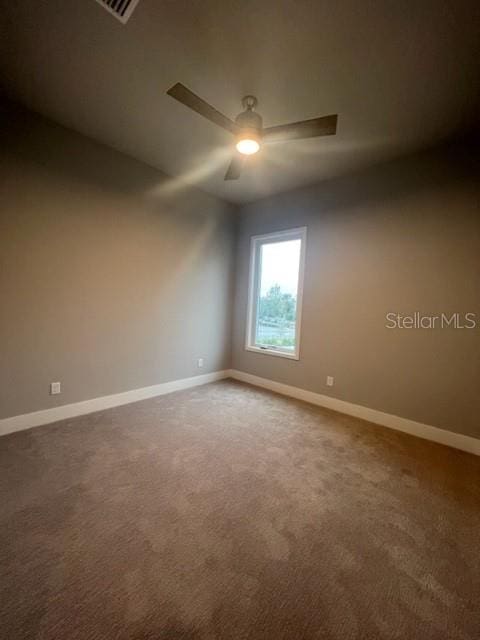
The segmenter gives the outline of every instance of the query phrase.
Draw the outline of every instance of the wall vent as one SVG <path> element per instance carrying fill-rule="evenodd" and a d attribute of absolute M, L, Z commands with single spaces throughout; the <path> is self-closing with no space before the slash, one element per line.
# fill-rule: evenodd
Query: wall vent
<path fill-rule="evenodd" d="M 124 24 L 126 23 L 131 16 L 139 0 L 95 0 Z"/>

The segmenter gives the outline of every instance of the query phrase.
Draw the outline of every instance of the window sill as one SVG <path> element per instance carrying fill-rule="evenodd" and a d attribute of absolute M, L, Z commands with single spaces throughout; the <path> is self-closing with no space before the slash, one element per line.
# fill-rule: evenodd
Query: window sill
<path fill-rule="evenodd" d="M 299 354 L 294 352 L 295 353 L 290 353 L 276 349 L 262 348 L 254 346 L 247 346 L 244 348 L 248 351 L 269 355 L 274 356 L 286 358 L 292 360 L 299 360 Z"/>

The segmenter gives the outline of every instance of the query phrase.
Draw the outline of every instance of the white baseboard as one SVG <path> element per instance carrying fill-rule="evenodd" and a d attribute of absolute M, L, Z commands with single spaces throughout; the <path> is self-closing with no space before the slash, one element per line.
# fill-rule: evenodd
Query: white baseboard
<path fill-rule="evenodd" d="M 468 452 L 480 456 L 480 439 L 460 434 L 341 400 L 232 369 L 205 374 L 128 391 L 11 417 L 0 420 L 0 436 L 6 434 L 65 419 L 98 411 L 205 384 L 229 377 L 291 397 L 336 411 L 415 436 Z"/>
<path fill-rule="evenodd" d="M 480 439 L 460 434 L 366 407 L 274 381 L 233 369 L 229 372 L 232 378 L 288 396 L 330 409 L 418 437 L 429 440 L 480 456 Z"/>
<path fill-rule="evenodd" d="M 23 430 L 61 420 L 102 410 L 177 391 L 205 384 L 229 377 L 231 371 L 225 370 L 168 382 L 115 394 L 96 398 L 21 415 L 11 417 L 0 420 L 0 436 L 13 432 Z"/>

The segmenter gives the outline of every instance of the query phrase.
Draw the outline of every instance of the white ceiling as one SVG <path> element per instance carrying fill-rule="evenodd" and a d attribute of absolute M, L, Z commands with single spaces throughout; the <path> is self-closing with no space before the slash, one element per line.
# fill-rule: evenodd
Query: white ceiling
<path fill-rule="evenodd" d="M 125 27 L 93 0 L 17 0 L 3 5 L 1 68 L 7 95 L 58 122 L 161 169 L 173 177 L 189 180 L 206 190 L 233 202 L 244 202 L 272 193 L 342 174 L 432 144 L 473 123 L 478 105 L 478 30 L 480 15 L 478 0 L 324 0 L 142 0 Z M 271 145 L 249 160 L 249 166 L 237 182 L 223 182 L 232 144 L 230 135 L 167 96 L 164 91 L 179 80 L 232 119 L 241 110 L 240 99 L 249 92 L 257 96 L 265 127 L 332 113 L 339 113 L 338 136 Z"/>

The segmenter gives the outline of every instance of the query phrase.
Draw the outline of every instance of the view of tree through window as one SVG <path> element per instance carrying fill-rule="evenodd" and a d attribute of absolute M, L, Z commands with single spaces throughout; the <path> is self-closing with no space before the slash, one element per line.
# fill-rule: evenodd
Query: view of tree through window
<path fill-rule="evenodd" d="M 295 347 L 297 301 L 301 240 L 297 239 L 278 242 L 262 244 L 260 262 L 261 267 L 258 293 L 255 344 L 263 346 L 271 346 L 293 351 Z"/>

